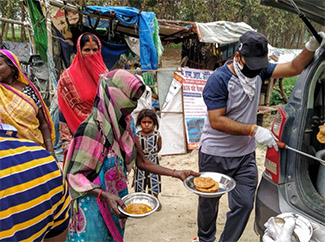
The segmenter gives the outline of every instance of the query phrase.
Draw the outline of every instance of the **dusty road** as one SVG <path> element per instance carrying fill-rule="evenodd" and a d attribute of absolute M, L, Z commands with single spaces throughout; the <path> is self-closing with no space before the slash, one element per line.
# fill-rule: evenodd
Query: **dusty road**
<path fill-rule="evenodd" d="M 197 230 L 196 219 L 198 196 L 187 190 L 179 179 L 162 176 L 162 192 L 159 197 L 162 205 L 162 210 L 147 217 L 139 219 L 128 219 L 126 226 L 125 242 L 166 242 L 170 241 L 177 242 L 190 242 L 196 235 Z M 193 151 L 185 155 L 169 156 L 164 156 L 161 160 L 161 165 L 172 168 L 179 169 L 190 169 L 198 171 L 197 160 L 197 151 Z M 217 224 L 217 241 L 223 229 L 228 209 L 227 198 L 225 194 L 221 199 Z M 247 226 L 240 240 L 242 242 L 258 242 L 259 240 L 253 229 L 254 215 L 254 210 L 251 215 Z M 258 148 L 256 152 L 257 156 L 257 164 L 260 177 L 264 168 L 264 162 L 265 150 Z M 134 192 L 134 189 L 129 187 L 129 192 Z M 132 173 L 129 179 L 131 181 Z"/>

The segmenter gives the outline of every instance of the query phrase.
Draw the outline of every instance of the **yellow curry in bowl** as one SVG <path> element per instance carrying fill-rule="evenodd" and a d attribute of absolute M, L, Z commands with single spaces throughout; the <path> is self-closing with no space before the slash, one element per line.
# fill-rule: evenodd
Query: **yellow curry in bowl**
<path fill-rule="evenodd" d="M 149 205 L 142 203 L 134 203 L 126 205 L 125 212 L 129 213 L 130 214 L 145 214 L 152 211 L 152 209 Z"/>

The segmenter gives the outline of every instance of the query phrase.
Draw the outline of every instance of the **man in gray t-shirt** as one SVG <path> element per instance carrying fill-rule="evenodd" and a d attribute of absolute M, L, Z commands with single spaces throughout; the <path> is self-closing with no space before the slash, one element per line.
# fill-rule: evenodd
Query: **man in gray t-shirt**
<path fill-rule="evenodd" d="M 276 138 L 270 130 L 256 125 L 257 110 L 262 81 L 269 78 L 280 78 L 294 76 L 300 74 L 304 67 L 312 60 L 315 51 L 319 45 L 314 37 L 308 41 L 303 51 L 291 62 L 279 64 L 269 64 L 268 59 L 268 42 L 264 35 L 253 31 L 249 31 L 240 36 L 238 50 L 235 54 L 233 60 L 228 62 L 223 66 L 215 70 L 208 80 L 203 92 L 203 96 L 208 110 L 206 122 L 204 125 L 200 143 L 199 158 L 199 172 L 219 172 L 232 177 L 236 182 L 236 187 L 228 194 L 229 206 L 230 210 L 227 214 L 227 220 L 219 241 L 238 241 L 244 230 L 253 207 L 255 192 L 258 180 L 255 156 L 256 142 L 277 150 Z M 198 236 L 200 242 L 215 242 L 216 224 L 218 210 L 219 198 L 209 198 L 199 197 L 198 214 Z"/>

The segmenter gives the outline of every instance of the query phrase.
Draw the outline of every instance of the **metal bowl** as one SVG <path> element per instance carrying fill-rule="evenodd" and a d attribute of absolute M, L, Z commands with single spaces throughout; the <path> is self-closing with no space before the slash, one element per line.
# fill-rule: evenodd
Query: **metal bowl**
<path fill-rule="evenodd" d="M 151 207 L 153 209 L 149 212 L 144 214 L 132 214 L 128 213 L 119 206 L 118 207 L 121 213 L 133 218 L 140 218 L 145 217 L 155 212 L 159 206 L 159 200 L 154 196 L 150 194 L 139 192 L 135 192 L 137 193 L 131 193 L 123 197 L 122 200 L 126 206 L 127 205 L 134 203 L 142 203 L 147 205 Z"/>
<path fill-rule="evenodd" d="M 219 188 L 217 192 L 213 193 L 207 193 L 199 191 L 196 188 L 193 181 L 195 177 L 193 176 L 188 176 L 184 181 L 184 186 L 190 191 L 200 196 L 205 197 L 211 198 L 214 197 L 220 197 L 224 194 L 231 191 L 236 185 L 236 183 L 234 179 L 226 175 L 220 173 L 212 172 L 200 172 L 202 178 L 203 177 L 210 177 L 219 183 Z"/>

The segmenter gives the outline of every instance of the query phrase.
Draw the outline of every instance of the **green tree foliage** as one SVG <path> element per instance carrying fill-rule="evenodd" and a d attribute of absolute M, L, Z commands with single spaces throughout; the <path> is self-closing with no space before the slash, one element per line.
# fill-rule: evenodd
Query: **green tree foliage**
<path fill-rule="evenodd" d="M 181 0 L 177 1 L 163 0 L 129 0 L 130 6 L 136 7 L 146 11 L 154 11 L 158 18 L 173 20 L 179 20 L 197 22 L 209 22 L 222 20 L 227 21 L 240 22 L 244 22 L 248 24 L 258 31 L 261 32 L 267 36 L 271 45 L 280 48 L 302 48 L 304 43 L 309 35 L 303 22 L 296 14 L 275 8 L 260 5 L 260 1 L 254 0 Z M 319 30 L 319 25 L 316 25 Z"/>
<path fill-rule="evenodd" d="M 20 7 L 21 1 L 13 0 L 0 0 L 0 16 L 7 18 L 20 19 L 18 18 L 20 15 Z"/>
<path fill-rule="evenodd" d="M 300 76 L 294 76 L 296 77 L 285 78 L 283 81 L 283 86 L 284 94 L 285 94 L 287 98 L 289 98 L 299 77 Z M 272 92 L 270 100 L 270 104 L 271 106 L 274 105 L 285 104 L 285 102 L 282 96 L 279 91 L 275 90 L 279 88 L 279 87 L 278 83 L 276 83 L 275 88 L 276 89 L 272 89 Z"/>
<path fill-rule="evenodd" d="M 20 7 L 21 1 L 13 0 L 0 0 L 0 13 L 2 17 L 9 19 L 19 19 L 20 13 Z M 1 28 L 1 36 L 3 36 L 3 40 L 6 40 L 8 32 L 9 26 L 9 24 L 7 23 L 2 23 Z"/>

